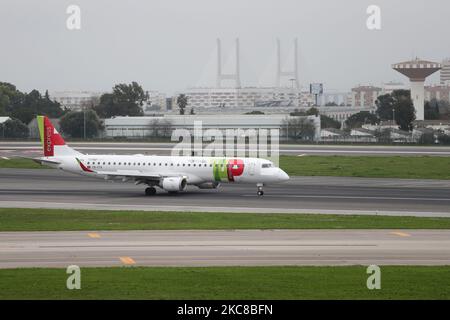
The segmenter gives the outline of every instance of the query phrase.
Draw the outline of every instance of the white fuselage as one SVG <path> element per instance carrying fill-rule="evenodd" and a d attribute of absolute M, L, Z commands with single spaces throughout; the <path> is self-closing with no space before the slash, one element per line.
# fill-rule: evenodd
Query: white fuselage
<path fill-rule="evenodd" d="M 52 166 L 71 173 L 79 174 L 106 179 L 116 179 L 129 180 L 122 177 L 131 176 L 182 176 L 186 178 L 187 184 L 194 185 L 200 185 L 204 183 L 224 183 L 228 182 L 243 183 L 260 183 L 265 184 L 285 181 L 289 179 L 288 175 L 278 167 L 273 166 L 272 162 L 264 159 L 252 158 L 199 157 L 167 156 L 125 155 L 76 155 L 42 158 L 60 162 Z"/>

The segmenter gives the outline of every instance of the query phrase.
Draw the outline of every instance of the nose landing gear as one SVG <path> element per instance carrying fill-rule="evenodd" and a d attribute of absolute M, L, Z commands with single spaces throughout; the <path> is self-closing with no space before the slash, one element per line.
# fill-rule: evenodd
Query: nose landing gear
<path fill-rule="evenodd" d="M 265 186 L 261 183 L 258 183 L 257 186 L 257 195 L 259 196 L 263 196 L 264 194 L 263 186 Z"/>

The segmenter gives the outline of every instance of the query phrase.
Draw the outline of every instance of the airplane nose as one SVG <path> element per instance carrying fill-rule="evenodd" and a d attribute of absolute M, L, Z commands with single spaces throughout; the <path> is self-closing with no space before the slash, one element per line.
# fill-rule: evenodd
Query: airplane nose
<path fill-rule="evenodd" d="M 289 175 L 281 169 L 279 169 L 278 176 L 279 180 L 282 181 L 286 181 L 290 179 Z"/>

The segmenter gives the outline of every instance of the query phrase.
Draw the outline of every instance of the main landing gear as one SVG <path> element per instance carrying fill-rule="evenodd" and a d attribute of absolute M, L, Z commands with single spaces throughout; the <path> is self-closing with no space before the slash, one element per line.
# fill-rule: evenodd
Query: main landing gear
<path fill-rule="evenodd" d="M 262 183 L 258 183 L 257 186 L 257 195 L 259 196 L 263 196 L 264 194 L 263 188 L 263 184 Z"/>
<path fill-rule="evenodd" d="M 147 187 L 145 190 L 145 195 L 149 196 L 157 194 L 156 193 L 156 188 L 154 187 Z"/>

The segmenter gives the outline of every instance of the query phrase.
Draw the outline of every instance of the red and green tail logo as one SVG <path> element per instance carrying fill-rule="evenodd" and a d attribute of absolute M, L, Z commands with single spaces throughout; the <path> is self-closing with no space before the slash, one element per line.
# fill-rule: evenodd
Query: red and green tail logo
<path fill-rule="evenodd" d="M 44 156 L 49 157 L 54 155 L 54 146 L 61 145 L 66 145 L 64 140 L 54 127 L 50 121 L 47 116 L 37 116 L 38 127 L 40 134 L 40 139 L 44 149 Z"/>

